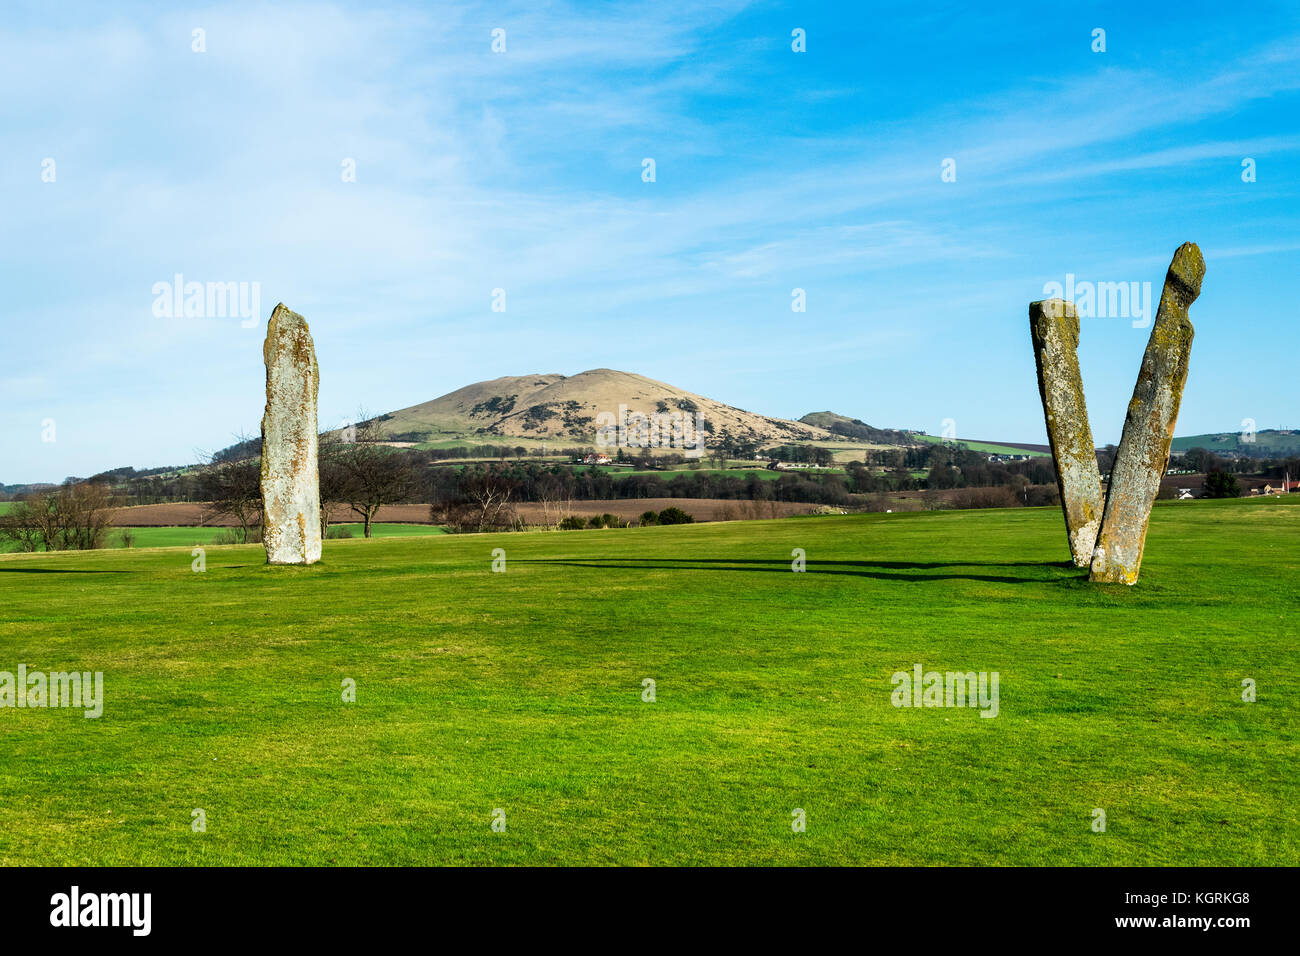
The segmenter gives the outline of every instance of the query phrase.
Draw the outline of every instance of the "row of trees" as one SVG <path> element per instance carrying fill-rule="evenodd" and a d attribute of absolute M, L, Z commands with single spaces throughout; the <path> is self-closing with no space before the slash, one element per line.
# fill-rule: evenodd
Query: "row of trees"
<path fill-rule="evenodd" d="M 472 459 L 487 459 L 494 458 L 503 460 L 510 458 L 522 459 L 530 456 L 541 457 L 547 454 L 560 454 L 573 458 L 579 458 L 588 453 L 591 449 L 579 448 L 548 449 L 544 446 L 535 447 L 531 450 L 522 446 L 509 446 L 490 444 L 482 444 L 429 450 L 426 455 L 433 460 Z"/>
<path fill-rule="evenodd" d="M 0 539 L 14 542 L 22 551 L 55 551 L 91 549 L 104 547 L 112 527 L 112 509 L 116 503 L 109 486 L 101 483 L 69 481 L 60 486 L 31 493 L 13 505 L 0 519 Z"/>
<path fill-rule="evenodd" d="M 322 536 L 328 534 L 331 506 L 347 504 L 363 523 L 365 537 L 370 537 L 375 516 L 383 505 L 408 500 L 419 485 L 412 455 L 380 443 L 379 421 L 359 425 L 354 432 L 322 435 L 319 450 Z M 23 551 L 81 550 L 105 547 L 113 522 L 114 509 L 128 503 L 106 480 L 77 481 L 69 478 L 63 485 L 35 491 L 20 499 L 0 517 L 0 539 L 12 541 Z M 257 540 L 262 518 L 260 439 L 243 439 L 231 448 L 255 455 L 240 457 L 228 449 L 211 457 L 209 463 L 190 477 L 189 492 L 205 503 L 204 522 L 231 517 L 236 525 L 235 537 L 242 542 Z M 136 476 L 120 476 L 130 481 Z"/>
<path fill-rule="evenodd" d="M 523 448 L 491 445 L 431 452 L 397 448 L 383 443 L 382 420 L 370 419 L 348 431 L 322 434 L 319 447 L 322 535 L 328 534 L 332 510 L 343 504 L 357 516 L 368 538 L 381 507 L 404 502 L 431 503 L 430 519 L 455 531 L 487 531 L 521 527 L 515 503 L 540 502 L 548 526 L 557 527 L 574 501 L 652 498 L 706 498 L 844 505 L 864 496 L 916 489 L 927 489 L 927 506 L 939 506 L 953 499 L 937 493 L 966 489 L 969 506 L 1000 504 L 1050 504 L 1054 498 L 1054 475 L 1050 457 L 999 463 L 957 444 L 869 451 L 862 462 L 849 462 L 845 474 L 786 473 L 773 480 L 755 471 L 743 476 L 687 472 L 642 475 L 584 469 L 530 459 Z M 260 438 L 244 439 L 210 457 L 209 464 L 186 475 L 143 474 L 125 469 L 32 492 L 0 519 L 0 535 L 26 550 L 60 550 L 102 547 L 112 527 L 112 508 L 123 504 L 167 500 L 207 501 L 204 521 L 233 518 L 238 541 L 255 540 L 261 523 Z M 1172 459 L 1171 466 L 1207 471 L 1206 496 L 1232 497 L 1240 493 L 1235 476 L 1241 463 L 1198 449 Z M 831 450 L 814 446 L 789 446 L 776 450 L 782 459 L 831 465 Z M 1273 472 L 1300 475 L 1300 458 L 1274 463 Z M 440 459 L 468 457 L 496 457 L 495 462 L 439 463 Z M 1103 473 L 1113 461 L 1114 445 L 1097 453 Z M 576 458 L 586 449 L 565 449 Z M 927 473 L 919 481 L 912 474 L 921 469 Z"/>
<path fill-rule="evenodd" d="M 414 464 L 410 453 L 379 443 L 382 438 L 379 420 L 371 420 L 346 431 L 322 434 L 318 448 L 318 468 L 321 506 L 320 517 L 322 537 L 328 534 L 331 510 L 337 505 L 347 505 L 363 524 L 365 538 L 371 537 L 374 519 L 382 506 L 407 500 L 416 486 Z M 240 540 L 250 541 L 262 517 L 261 479 L 261 460 L 259 456 L 237 459 L 215 456 L 199 475 L 198 492 L 207 503 L 204 514 L 205 523 L 225 516 L 237 521 Z M 240 444 L 247 449 L 254 447 L 249 441 Z"/>
<path fill-rule="evenodd" d="M 1282 477 L 1288 473 L 1293 477 L 1300 475 L 1300 457 L 1277 458 L 1224 457 L 1204 448 L 1193 448 L 1186 452 L 1171 457 L 1170 468 L 1205 474 L 1216 471 L 1239 475 L 1263 475 L 1269 477 Z"/>
<path fill-rule="evenodd" d="M 381 507 L 404 502 L 431 502 L 431 520 L 457 531 L 482 531 L 520 527 L 515 502 L 541 502 L 547 525 L 556 526 L 574 501 L 655 498 L 708 498 L 841 505 L 852 504 L 854 495 L 887 493 L 921 486 L 902 465 L 882 476 L 858 462 L 849 463 L 846 476 L 786 473 L 773 480 L 756 471 L 744 476 L 683 472 L 660 475 L 628 475 L 529 460 L 441 465 L 430 462 L 426 453 L 383 445 L 379 421 L 357 425 L 355 435 L 322 434 L 319 449 L 322 536 L 328 534 L 332 511 L 341 504 L 354 512 L 369 538 Z M 205 502 L 204 522 L 233 518 L 237 540 L 255 540 L 261 523 L 260 457 L 239 458 L 221 453 L 195 475 L 191 495 Z M 96 546 L 103 536 L 67 530 L 86 524 L 64 516 L 86 512 L 73 503 L 91 495 L 108 502 L 108 485 L 84 482 L 36 497 L 18 508 L 9 523 L 26 540 L 51 548 Z M 932 490 L 968 487 L 1007 487 L 1030 503 L 1029 485 L 1049 485 L 1053 479 L 1045 460 L 990 465 L 982 455 L 956 447 L 942 449 L 925 484 Z M 245 440 L 232 447 L 251 452 L 260 448 L 255 440 Z M 33 520 L 39 512 L 53 516 L 46 521 Z"/>
<path fill-rule="evenodd" d="M 785 445 L 772 449 L 770 453 L 773 457 L 782 461 L 810 464 L 819 467 L 831 467 L 834 463 L 834 452 L 830 449 L 818 446 L 804 445 Z"/>
<path fill-rule="evenodd" d="M 515 470 L 531 464 L 530 476 L 544 471 L 573 486 L 568 489 L 574 498 L 616 498 L 650 496 L 753 498 L 830 503 L 838 502 L 837 481 L 849 494 L 878 494 L 914 490 L 943 490 L 971 487 L 1018 487 L 1053 483 L 1050 458 L 1038 457 L 1026 461 L 990 462 L 987 455 L 956 444 L 867 450 L 861 462 L 848 463 L 844 477 L 809 475 L 785 477 L 775 490 L 748 479 L 686 483 L 671 473 L 660 481 L 616 475 L 612 481 L 596 477 L 568 482 L 568 468 L 539 460 L 522 448 L 488 444 L 461 448 L 415 451 L 378 445 L 381 422 L 375 419 L 357 426 L 355 443 L 344 443 L 337 433 L 321 436 L 321 475 L 323 496 L 330 502 L 350 505 L 363 523 L 389 500 L 441 501 L 458 493 L 455 476 L 439 463 L 489 457 L 521 478 L 527 475 Z M 245 534 L 259 512 L 257 460 L 261 439 L 245 439 L 211 456 L 208 467 L 162 474 L 120 468 L 91 478 L 91 483 L 108 484 L 131 504 L 215 500 L 234 503 L 233 513 Z M 1199 448 L 1173 458 L 1169 467 L 1197 472 L 1223 471 L 1230 474 L 1300 475 L 1300 458 L 1264 462 L 1245 459 L 1225 459 Z M 640 470 L 666 470 L 687 463 L 704 467 L 706 460 L 684 458 L 679 452 L 661 456 L 628 454 L 619 448 L 616 457 Z M 815 446 L 785 446 L 773 450 L 779 458 L 824 466 L 832 465 L 832 449 Z M 1099 467 L 1105 475 L 1114 461 L 1114 445 L 1097 450 Z M 565 448 L 560 451 L 576 461 L 591 449 Z M 521 500 L 537 500 L 525 480 Z"/>
<path fill-rule="evenodd" d="M 687 471 L 639 475 L 592 469 L 575 469 L 555 463 L 514 462 L 506 463 L 471 463 L 461 467 L 440 466 L 418 469 L 413 500 L 437 503 L 461 499 L 488 475 L 511 482 L 513 501 L 541 502 L 544 510 L 558 501 L 657 498 L 718 498 L 744 500 L 771 500 L 816 503 L 843 503 L 850 495 L 844 476 L 786 473 L 775 479 L 763 477 L 763 468 L 743 476 Z"/>
<path fill-rule="evenodd" d="M 974 487 L 1017 487 L 1055 483 L 1055 475 L 1052 459 L 1046 456 L 1006 462 L 989 461 L 987 453 L 973 451 L 961 446 L 938 445 L 931 448 L 926 458 L 929 466 L 923 487 L 933 490 Z"/>

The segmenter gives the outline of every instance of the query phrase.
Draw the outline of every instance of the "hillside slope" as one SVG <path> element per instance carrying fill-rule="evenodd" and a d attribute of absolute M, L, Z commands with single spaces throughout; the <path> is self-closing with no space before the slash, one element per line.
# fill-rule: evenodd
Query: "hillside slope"
<path fill-rule="evenodd" d="M 825 429 L 836 435 L 852 440 L 889 445 L 904 445 L 916 443 L 916 437 L 911 433 L 894 429 L 877 428 L 862 421 L 829 411 L 808 413 L 798 420 L 802 423 Z"/>
<path fill-rule="evenodd" d="M 692 416 L 701 413 L 707 444 L 713 444 L 726 433 L 737 439 L 764 442 L 831 440 L 829 431 L 813 425 L 756 414 L 634 373 L 608 369 L 593 369 L 571 376 L 548 374 L 503 377 L 466 386 L 431 401 L 394 411 L 384 418 L 386 431 L 394 439 L 417 441 L 474 437 L 484 439 L 515 438 L 593 443 L 600 413 L 618 414 L 620 406 L 649 415 L 665 412 Z"/>
<path fill-rule="evenodd" d="M 1300 454 L 1300 431 L 1266 429 L 1254 433 L 1252 442 L 1245 440 L 1242 432 L 1211 433 L 1181 437 L 1177 436 L 1173 439 L 1172 450 L 1177 454 L 1199 447 L 1217 453 L 1232 453 L 1250 457 L 1287 457 Z"/>

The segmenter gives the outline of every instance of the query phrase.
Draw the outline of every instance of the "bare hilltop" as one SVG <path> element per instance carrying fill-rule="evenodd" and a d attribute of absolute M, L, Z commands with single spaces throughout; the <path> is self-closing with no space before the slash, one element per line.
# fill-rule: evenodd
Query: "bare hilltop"
<path fill-rule="evenodd" d="M 600 367 L 570 376 L 553 373 L 503 377 L 468 385 L 433 400 L 391 412 L 384 417 L 385 431 L 391 439 L 420 442 L 474 437 L 528 439 L 589 444 L 594 440 L 599 413 L 617 414 L 621 405 L 631 412 L 701 415 L 709 441 L 725 433 L 739 440 L 791 443 L 830 440 L 832 433 L 818 425 L 757 414 L 633 373 Z"/>

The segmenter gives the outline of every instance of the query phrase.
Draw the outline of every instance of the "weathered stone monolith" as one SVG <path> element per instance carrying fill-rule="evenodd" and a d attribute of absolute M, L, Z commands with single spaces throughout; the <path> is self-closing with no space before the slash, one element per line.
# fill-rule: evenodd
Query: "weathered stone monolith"
<path fill-rule="evenodd" d="M 263 539 L 269 564 L 311 564 L 321 558 L 321 528 L 319 500 L 317 406 L 319 371 L 306 319 L 278 303 L 269 321 L 263 350 L 267 376 L 266 405 L 261 427 L 262 441 L 261 489 L 263 502 Z"/>
<path fill-rule="evenodd" d="M 1157 495 L 1167 462 L 1188 368 L 1194 329 L 1188 317 L 1188 309 L 1199 295 L 1206 266 L 1198 246 L 1185 242 L 1176 252 L 1168 271 L 1160 302 L 1126 418 L 1111 474 L 1102 525 L 1091 565 L 1090 581 L 1134 585 L 1138 579 L 1151 506 Z"/>
<path fill-rule="evenodd" d="M 1080 327 L 1075 305 L 1060 298 L 1029 303 L 1029 318 L 1040 391 L 1072 558 L 1077 567 L 1089 567 L 1104 508 L 1099 472 L 1087 412 L 1077 353 Z"/>

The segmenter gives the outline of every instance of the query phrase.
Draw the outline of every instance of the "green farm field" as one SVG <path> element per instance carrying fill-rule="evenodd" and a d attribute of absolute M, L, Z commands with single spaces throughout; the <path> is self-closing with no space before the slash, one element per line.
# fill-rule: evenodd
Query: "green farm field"
<path fill-rule="evenodd" d="M 1009 445 L 987 442 L 958 439 L 952 443 L 965 447 L 971 451 L 989 454 L 1022 455 L 1027 455 L 1031 457 L 1050 457 L 1050 452 L 1030 449 Z M 941 444 L 947 441 L 940 436 L 930 435 L 916 435 L 917 440 L 933 444 Z"/>
<path fill-rule="evenodd" d="M 1231 452 L 1254 457 L 1287 457 L 1300 455 L 1300 433 L 1294 430 L 1265 429 L 1255 433 L 1241 432 L 1213 433 L 1173 438 L 1172 447 L 1174 451 L 1180 453 L 1197 447 L 1218 453 Z"/>
<path fill-rule="evenodd" d="M 785 474 L 803 475 L 846 474 L 845 469 L 833 468 L 818 468 L 785 470 L 767 469 L 763 464 L 756 467 L 740 468 L 702 468 L 694 469 L 689 467 L 655 470 L 624 469 L 612 466 L 587 466 L 575 469 L 609 474 L 614 477 L 635 476 L 658 476 L 667 482 L 681 475 L 698 475 L 731 477 L 747 479 L 755 477 L 761 480 L 775 481 Z"/>
<path fill-rule="evenodd" d="M 1163 503 L 1155 508 L 1139 585 L 1093 587 L 1070 564 L 1058 508 L 856 515 L 580 532 L 329 540 L 318 566 L 267 568 L 261 546 L 211 547 L 199 574 L 186 548 L 0 556 L 0 671 L 103 671 L 104 715 L 87 720 L 78 709 L 0 709 L 0 864 L 791 864 L 1294 865 L 1300 862 L 1300 587 L 1300 498 Z M 941 671 L 998 671 L 1001 703 L 993 720 L 970 708 L 894 708 L 890 675 L 917 665 Z M 807 573 L 791 573 L 793 549 L 805 549 Z M 806 812 L 807 832 L 791 832 L 794 810 Z M 207 832 L 192 832 L 192 810 L 203 809 Z M 1093 809 L 1105 810 L 1106 832 L 1092 832 Z M 356 681 L 355 703 L 340 700 L 344 680 Z M 1242 701 L 1245 678 L 1256 681 L 1258 700 Z M 490 570 L 496 548 L 505 549 L 505 573 Z M 655 680 L 655 701 L 642 701 L 644 679 Z"/>

